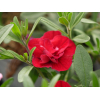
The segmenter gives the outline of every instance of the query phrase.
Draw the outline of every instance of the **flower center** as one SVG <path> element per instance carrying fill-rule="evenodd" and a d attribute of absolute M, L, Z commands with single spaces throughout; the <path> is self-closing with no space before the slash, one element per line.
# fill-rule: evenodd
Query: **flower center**
<path fill-rule="evenodd" d="M 54 49 L 57 51 L 60 49 L 57 47 Z"/>

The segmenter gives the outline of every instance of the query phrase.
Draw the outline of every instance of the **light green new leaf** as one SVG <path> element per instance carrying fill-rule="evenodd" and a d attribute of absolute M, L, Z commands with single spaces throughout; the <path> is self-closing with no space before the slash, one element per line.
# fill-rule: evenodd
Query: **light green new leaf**
<path fill-rule="evenodd" d="M 90 56 L 82 45 L 78 45 L 76 48 L 74 59 L 74 66 L 76 73 L 78 76 L 83 86 L 89 86 L 90 80 L 91 80 L 90 73 L 92 70 L 93 72 L 93 66 L 92 61 Z"/>
<path fill-rule="evenodd" d="M 16 16 L 13 18 L 13 21 L 18 27 L 21 32 L 21 30 L 20 25 L 18 20 Z"/>
<path fill-rule="evenodd" d="M 89 19 L 83 18 L 82 17 L 81 22 L 91 24 L 98 24 L 98 23 Z"/>
<path fill-rule="evenodd" d="M 69 23 L 72 17 L 72 13 L 69 13 L 68 18 Z"/>
<path fill-rule="evenodd" d="M 12 29 L 12 31 L 14 34 L 20 38 L 21 38 L 21 34 L 20 30 L 17 25 L 13 22 L 10 23 L 13 25 L 14 25 Z"/>
<path fill-rule="evenodd" d="M 23 82 L 24 78 L 25 75 L 29 75 L 30 71 L 32 70 L 33 66 L 27 66 L 23 68 L 18 74 L 18 82 Z"/>
<path fill-rule="evenodd" d="M 90 72 L 91 78 L 92 76 L 92 81 L 93 87 L 99 87 L 99 81 L 97 76 L 95 72 L 91 71 L 93 72 Z"/>
<path fill-rule="evenodd" d="M 0 29 L 0 45 L 2 42 L 6 37 L 9 33 L 11 29 L 13 26 L 12 24 L 9 24 L 5 26 Z"/>
<path fill-rule="evenodd" d="M 58 75 L 54 76 L 50 82 L 48 87 L 54 87 L 56 83 L 60 77 L 60 74 L 56 74 Z"/>
<path fill-rule="evenodd" d="M 59 20 L 60 23 L 68 27 L 68 22 L 69 24 L 68 20 L 63 17 L 60 17 Z"/>
<path fill-rule="evenodd" d="M 71 28 L 75 27 L 80 21 L 84 15 L 84 12 L 80 12 L 76 17 L 73 24 Z"/>
<path fill-rule="evenodd" d="M 89 40 L 88 42 L 84 43 L 91 48 L 93 50 L 94 50 L 93 46 Z"/>
<path fill-rule="evenodd" d="M 29 59 L 30 63 L 32 59 L 32 55 L 34 51 L 36 48 L 37 47 L 33 47 L 30 52 L 29 55 Z"/>
<path fill-rule="evenodd" d="M 42 85 L 40 86 L 44 87 L 48 87 L 48 83 L 46 79 L 42 79 Z"/>
<path fill-rule="evenodd" d="M 61 16 L 62 18 L 62 12 L 57 12 L 60 18 Z"/>
<path fill-rule="evenodd" d="M 23 84 L 24 87 L 34 87 L 34 84 L 30 77 L 28 75 L 24 75 Z"/>
<path fill-rule="evenodd" d="M 8 79 L 0 86 L 3 87 L 9 87 L 12 83 L 14 80 L 14 78 L 12 77 Z"/>

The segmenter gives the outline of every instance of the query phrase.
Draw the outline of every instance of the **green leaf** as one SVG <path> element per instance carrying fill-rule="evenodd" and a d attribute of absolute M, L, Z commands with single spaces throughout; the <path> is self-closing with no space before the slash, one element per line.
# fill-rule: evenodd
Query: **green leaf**
<path fill-rule="evenodd" d="M 56 83 L 60 77 L 60 74 L 57 74 L 57 75 L 53 77 L 49 84 L 49 87 L 54 87 Z"/>
<path fill-rule="evenodd" d="M 70 28 L 72 28 L 75 18 L 75 11 L 74 13 L 73 11 L 72 16 L 70 23 Z"/>
<path fill-rule="evenodd" d="M 51 27 L 55 28 L 57 30 L 61 31 L 63 35 L 64 33 L 66 35 L 68 34 L 61 29 L 63 28 L 61 28 L 54 23 L 47 19 L 43 17 L 39 17 L 41 18 L 38 18 L 35 22 L 31 31 L 27 40 L 27 45 L 29 41 L 29 40 L 33 33 L 37 25 L 41 20 L 43 22 L 41 23 L 46 23 L 47 24 Z"/>
<path fill-rule="evenodd" d="M 22 44 L 23 45 L 24 45 L 20 38 L 18 37 L 16 37 L 18 36 L 13 33 L 14 32 L 10 32 L 6 38 L 10 39 L 11 40 L 15 41 Z"/>
<path fill-rule="evenodd" d="M 38 78 L 39 74 L 35 68 L 34 68 L 30 71 L 29 75 L 33 82 L 34 84 Z"/>
<path fill-rule="evenodd" d="M 18 27 L 21 32 L 21 30 L 20 25 L 18 20 L 16 16 L 14 16 L 13 21 Z"/>
<path fill-rule="evenodd" d="M 13 25 L 14 25 L 12 29 L 12 31 L 14 34 L 20 38 L 21 38 L 21 33 L 17 25 L 13 22 L 10 23 Z"/>
<path fill-rule="evenodd" d="M 74 41 L 78 43 L 84 43 L 90 40 L 90 37 L 84 34 L 85 35 L 81 34 L 83 35 L 79 35 L 73 38 L 73 42 Z"/>
<path fill-rule="evenodd" d="M 97 47 L 99 50 L 99 47 L 100 43 L 98 38 L 96 38 L 97 43 Z"/>
<path fill-rule="evenodd" d="M 98 75 L 96 76 L 100 77 L 100 69 L 99 69 L 95 71 L 94 72 Z"/>
<path fill-rule="evenodd" d="M 40 70 L 46 78 L 47 78 L 51 80 L 52 78 L 52 74 L 45 68 L 41 68 Z"/>
<path fill-rule="evenodd" d="M 46 81 L 43 77 L 42 81 L 42 85 L 40 86 L 44 87 L 48 87 L 48 84 L 47 79 Z"/>
<path fill-rule="evenodd" d="M 89 40 L 88 42 L 84 43 L 91 48 L 93 50 L 94 50 L 93 46 Z"/>
<path fill-rule="evenodd" d="M 30 72 L 33 68 L 33 66 L 27 66 L 23 68 L 18 74 L 18 82 L 23 82 L 24 77 L 25 75 L 29 75 Z"/>
<path fill-rule="evenodd" d="M 14 78 L 12 77 L 8 79 L 0 86 L 3 87 L 9 87 L 12 83 L 14 80 Z"/>
<path fill-rule="evenodd" d="M 68 71 L 69 71 L 68 74 L 67 81 L 69 81 L 72 77 L 74 73 L 74 64 L 72 62 L 72 64 Z M 66 76 L 65 75 L 65 77 L 66 77 Z"/>
<path fill-rule="evenodd" d="M 62 18 L 62 12 L 57 12 L 60 18 L 61 16 Z"/>
<path fill-rule="evenodd" d="M 28 60 L 28 54 L 26 53 L 22 54 L 24 55 L 24 59 L 27 60 Z M 21 56 L 22 56 L 22 55 L 21 54 Z"/>
<path fill-rule="evenodd" d="M 25 62 L 24 58 L 20 56 L 20 55 L 15 52 L 11 50 L 6 50 L 9 52 L 16 58 L 24 62 Z"/>
<path fill-rule="evenodd" d="M 71 21 L 72 13 L 69 13 L 68 18 L 69 23 Z"/>
<path fill-rule="evenodd" d="M 78 76 L 83 86 L 89 86 L 90 81 L 91 79 L 90 75 L 90 71 L 94 70 L 93 69 L 93 66 L 92 61 L 90 56 L 87 52 L 82 45 L 78 45 L 76 48 L 74 59 L 74 66 L 76 73 Z"/>
<path fill-rule="evenodd" d="M 15 57 L 5 49 L 1 47 L 0 48 L 1 52 L 0 50 L 0 59 L 13 59 Z"/>
<path fill-rule="evenodd" d="M 79 43 L 84 43 L 90 40 L 90 37 L 80 30 L 76 29 L 73 31 L 75 31 L 81 34 L 82 35 L 79 35 L 73 38 L 72 40 Z"/>
<path fill-rule="evenodd" d="M 99 87 L 99 81 L 97 75 L 92 71 L 91 73 L 90 71 L 91 78 L 92 76 L 92 81 L 93 87 Z"/>
<path fill-rule="evenodd" d="M 34 84 L 30 77 L 26 75 L 24 75 L 23 84 L 24 87 L 34 87 Z"/>
<path fill-rule="evenodd" d="M 37 47 L 33 47 L 30 52 L 29 55 L 29 59 L 30 63 L 32 59 L 32 55 L 34 51 L 36 48 Z"/>
<path fill-rule="evenodd" d="M 9 24 L 5 26 L 0 29 L 0 45 L 2 42 L 6 37 L 9 33 L 11 29 L 13 26 L 12 24 Z"/>
<path fill-rule="evenodd" d="M 82 17 L 81 22 L 91 24 L 98 24 L 98 23 L 89 19 L 83 18 Z"/>
<path fill-rule="evenodd" d="M 71 28 L 75 27 L 80 21 L 84 15 L 84 12 L 80 12 L 76 17 L 73 24 Z"/>
<path fill-rule="evenodd" d="M 60 23 L 68 27 L 68 22 L 69 24 L 68 20 L 63 17 L 60 17 L 59 20 Z"/>

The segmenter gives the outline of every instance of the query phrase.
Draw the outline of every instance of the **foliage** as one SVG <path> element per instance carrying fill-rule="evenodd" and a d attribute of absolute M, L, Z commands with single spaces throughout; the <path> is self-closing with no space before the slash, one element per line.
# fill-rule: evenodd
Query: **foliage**
<path fill-rule="evenodd" d="M 28 64 L 29 65 L 25 67 L 19 72 L 18 77 L 18 82 L 22 82 L 24 87 L 35 87 L 35 83 L 37 79 L 41 76 L 42 77 L 41 86 L 44 87 L 54 87 L 57 81 L 59 80 L 63 80 L 67 82 L 72 86 L 75 86 L 80 87 L 78 86 L 86 87 L 91 86 L 95 87 L 99 87 L 100 85 L 100 79 L 99 81 L 100 74 L 100 70 L 94 71 L 93 70 L 93 65 L 95 62 L 94 57 L 97 61 L 99 59 L 100 49 L 100 26 L 96 19 L 98 18 L 97 14 L 99 13 L 93 13 L 91 19 L 87 19 L 86 17 L 86 13 L 84 12 L 77 13 L 73 12 L 58 12 L 58 15 L 54 13 L 52 13 L 56 16 L 55 19 L 50 19 L 50 13 L 21 13 L 20 17 L 25 21 L 20 23 L 19 22 L 16 16 L 13 18 L 13 22 L 7 25 L 2 27 L 0 30 L 0 45 L 4 40 L 6 38 L 15 41 L 21 44 L 26 48 L 27 52 L 22 55 L 20 55 L 15 52 L 11 50 L 7 50 L 1 47 L 0 48 L 0 60 L 7 59 L 17 59 Z M 32 62 L 33 54 L 37 47 L 34 47 L 30 50 L 29 51 L 28 44 L 32 35 L 36 33 L 35 29 L 40 24 L 45 25 L 48 31 L 49 30 L 59 30 L 62 34 L 63 35 L 67 37 L 75 43 L 76 47 L 75 55 L 73 56 L 73 60 L 71 66 L 68 70 L 59 72 L 51 69 L 52 68 L 38 68 L 34 66 L 33 66 Z M 13 81 L 13 78 L 10 78 L 4 82 L 1 86 L 2 87 L 6 87 L 11 85 Z M 30 32 L 28 29 L 28 22 L 33 23 L 35 24 L 33 26 Z M 77 82 L 76 83 L 76 84 L 70 82 L 71 79 Z M 48 14 L 48 18 L 45 17 L 46 14 Z M 41 28 L 44 26 L 40 26 Z M 28 37 L 28 38 L 25 37 L 29 36 Z"/>

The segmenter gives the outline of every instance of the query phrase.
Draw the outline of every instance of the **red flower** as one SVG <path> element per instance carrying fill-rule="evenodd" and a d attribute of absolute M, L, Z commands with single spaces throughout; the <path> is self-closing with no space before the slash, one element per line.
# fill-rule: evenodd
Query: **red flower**
<path fill-rule="evenodd" d="M 30 50 L 34 47 L 36 47 L 35 52 L 34 50 L 32 62 L 34 66 L 40 68 L 47 67 L 47 68 L 51 67 L 51 68 L 56 70 L 59 71 L 64 71 L 69 69 L 72 63 L 72 59 L 75 52 L 76 47 L 73 41 L 68 38 L 69 37 L 62 36 L 60 31 L 49 31 L 45 33 L 44 34 L 41 38 L 35 38 L 30 40 L 28 44 L 28 46 Z"/>
<path fill-rule="evenodd" d="M 58 83 L 55 84 L 55 87 L 72 87 L 69 85 L 70 84 L 64 81 L 60 80 L 56 82 Z"/>

